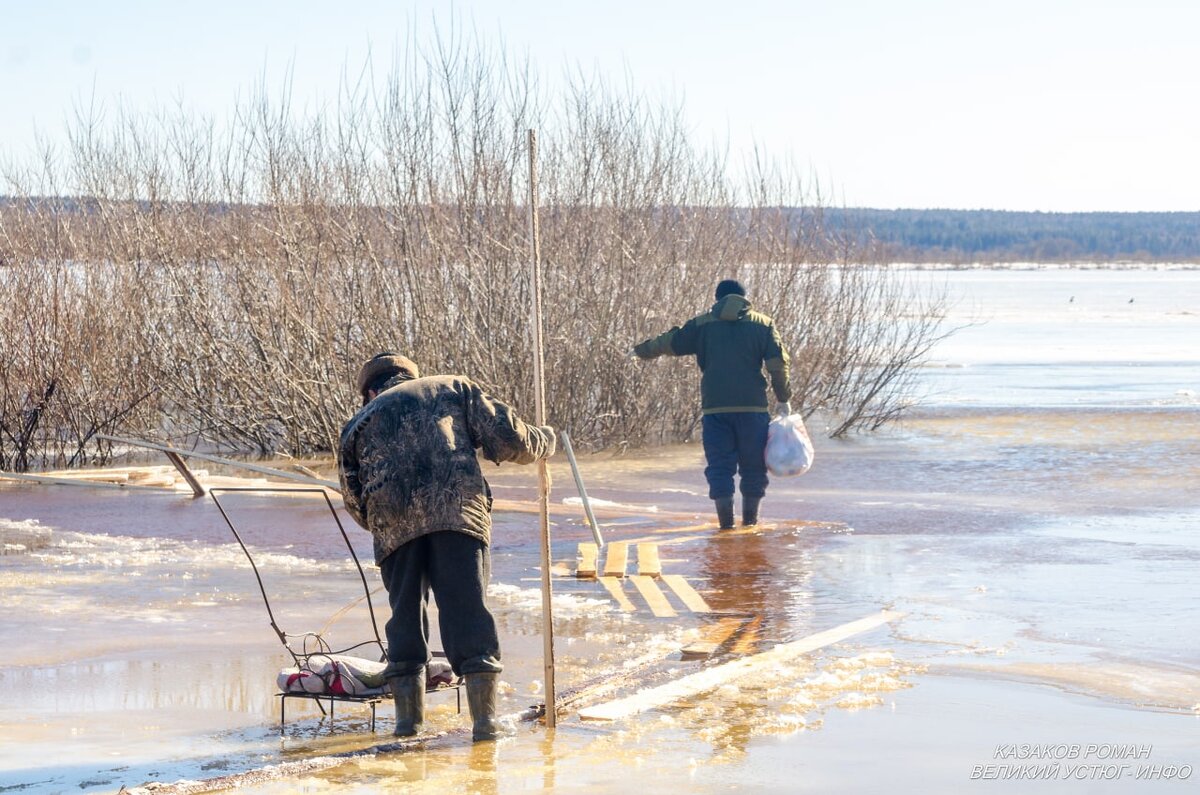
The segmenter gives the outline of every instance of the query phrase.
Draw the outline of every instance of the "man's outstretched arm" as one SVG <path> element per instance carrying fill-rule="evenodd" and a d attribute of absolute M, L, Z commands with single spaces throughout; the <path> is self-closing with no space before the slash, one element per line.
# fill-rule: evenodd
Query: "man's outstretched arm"
<path fill-rule="evenodd" d="M 697 323 L 694 319 L 689 321 L 682 327 L 675 327 L 657 337 L 645 341 L 634 347 L 634 352 L 640 359 L 651 359 L 666 355 L 682 356 L 696 354 Z"/>
<path fill-rule="evenodd" d="M 635 346 L 633 350 L 637 357 L 647 360 L 657 358 L 664 355 L 675 355 L 671 345 L 672 341 L 680 331 L 680 327 L 673 327 L 672 329 L 656 337 L 647 340 Z"/>

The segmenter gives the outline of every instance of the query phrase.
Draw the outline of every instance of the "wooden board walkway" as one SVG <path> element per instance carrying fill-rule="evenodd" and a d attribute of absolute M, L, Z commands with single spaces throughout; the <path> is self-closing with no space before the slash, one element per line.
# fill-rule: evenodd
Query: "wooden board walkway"
<path fill-rule="evenodd" d="M 628 560 L 628 542 L 610 542 L 607 546 L 607 552 L 604 567 L 604 577 L 625 577 Z"/>
<path fill-rule="evenodd" d="M 658 544 L 649 542 L 637 543 L 637 553 L 638 573 L 643 576 L 652 577 L 658 577 L 663 573 L 659 553 Z"/>
<path fill-rule="evenodd" d="M 657 617 L 673 617 L 679 614 L 667 595 L 673 592 L 687 610 L 694 613 L 708 613 L 712 610 L 705 600 L 680 574 L 663 574 L 658 542 L 637 542 L 637 574 L 629 578 L 651 612 Z M 589 542 L 579 542 L 574 576 L 578 579 L 598 579 L 623 611 L 637 611 L 636 607 L 619 585 L 620 580 L 627 577 L 630 542 L 620 541 L 608 544 L 602 571 L 598 569 L 599 550 L 596 544 Z M 665 590 L 658 585 L 659 580 L 670 590 Z"/>
<path fill-rule="evenodd" d="M 661 686 L 640 691 L 630 696 L 580 710 L 580 718 L 584 720 L 616 720 L 628 717 L 710 691 L 728 682 L 794 659 L 798 656 L 833 644 L 901 618 L 903 613 L 885 610 L 879 613 L 820 632 L 790 643 L 782 644 L 768 651 L 702 670 Z"/>
<path fill-rule="evenodd" d="M 588 542 L 578 544 L 578 562 L 576 570 L 576 577 L 583 578 L 595 578 L 597 574 L 597 566 L 598 548 L 595 543 Z"/>

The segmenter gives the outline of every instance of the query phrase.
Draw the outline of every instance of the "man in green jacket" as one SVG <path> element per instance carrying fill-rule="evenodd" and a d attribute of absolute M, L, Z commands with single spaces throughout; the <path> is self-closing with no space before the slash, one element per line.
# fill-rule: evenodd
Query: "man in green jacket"
<path fill-rule="evenodd" d="M 790 414 L 789 358 L 770 316 L 752 310 L 741 283 L 730 278 L 717 284 L 713 309 L 633 348 L 638 358 L 651 359 L 665 355 L 694 355 L 702 372 L 703 445 L 707 462 L 705 474 L 722 530 L 734 527 L 734 475 L 740 473 L 743 524 L 749 526 L 758 523 L 759 506 L 769 481 L 764 456 L 770 416 L 763 367 L 769 375 L 779 414 Z"/>
<path fill-rule="evenodd" d="M 438 603 L 441 640 L 453 672 L 464 676 L 475 741 L 496 738 L 496 682 L 501 668 L 497 627 L 484 601 L 490 570 L 491 491 L 481 472 L 476 451 L 492 462 L 532 463 L 555 453 L 556 437 L 552 428 L 528 426 L 505 404 L 490 397 L 469 378 L 453 375 L 421 377 L 416 364 L 404 356 L 383 352 L 365 363 L 357 380 L 364 406 L 342 429 L 339 446 L 339 473 L 345 506 L 352 518 L 374 535 L 374 550 L 393 613 L 386 625 L 388 667 L 384 671 L 396 704 L 396 736 L 412 736 L 421 730 L 424 715 L 425 669 L 430 659 L 427 602 L 431 588 Z"/>

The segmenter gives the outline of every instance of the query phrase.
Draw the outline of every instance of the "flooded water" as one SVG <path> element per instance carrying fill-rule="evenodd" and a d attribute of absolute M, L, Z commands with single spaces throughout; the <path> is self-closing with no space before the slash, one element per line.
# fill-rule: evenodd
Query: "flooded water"
<path fill-rule="evenodd" d="M 817 463 L 806 476 L 772 483 L 760 529 L 721 534 L 710 524 L 698 444 L 581 461 L 592 494 L 618 507 L 601 513 L 606 540 L 657 543 L 663 575 L 680 575 L 713 610 L 702 613 L 662 584 L 673 616 L 655 615 L 645 595 L 628 579 L 617 586 L 630 611 L 598 582 L 572 578 L 578 543 L 591 538 L 574 509 L 560 504 L 574 495 L 565 462 L 554 461 L 555 633 L 558 691 L 610 679 L 620 686 L 591 700 L 604 701 L 676 680 L 889 608 L 906 614 L 899 621 L 721 682 L 708 690 L 614 723 L 583 721 L 569 708 L 554 731 L 523 722 L 506 741 L 472 746 L 451 692 L 430 696 L 428 724 L 443 735 L 420 751 L 381 753 L 242 782 L 253 792 L 373 792 L 398 786 L 414 792 L 625 791 L 637 781 L 653 781 L 674 792 L 959 792 L 981 785 L 1009 792 L 1178 792 L 1194 790 L 1200 758 L 1200 502 L 1195 498 L 1200 469 L 1200 271 L 1081 271 L 922 271 L 957 297 L 952 323 L 972 323 L 940 346 L 924 379 L 929 401 L 902 425 L 873 436 L 833 442 L 816 435 Z M 386 703 L 372 735 L 367 708 L 339 704 L 332 719 L 291 701 L 282 738 L 274 674 L 289 661 L 271 627 L 254 573 L 211 501 L 176 494 L 0 485 L 0 631 L 6 649 L 0 672 L 0 792 L 110 792 L 148 782 L 209 779 L 371 747 L 391 739 Z M 256 557 L 278 626 L 350 643 L 373 637 L 358 574 L 321 499 L 228 495 L 229 508 Z M 501 713 L 515 713 L 544 699 L 536 516 L 516 510 L 497 512 L 491 597 L 505 650 Z M 532 469 L 489 470 L 499 500 L 528 501 L 536 494 Z M 683 659 L 680 648 L 716 637 L 735 626 L 710 659 Z M 367 534 L 350 530 L 360 557 L 370 560 Z M 375 568 L 367 568 L 377 608 L 385 604 Z"/>

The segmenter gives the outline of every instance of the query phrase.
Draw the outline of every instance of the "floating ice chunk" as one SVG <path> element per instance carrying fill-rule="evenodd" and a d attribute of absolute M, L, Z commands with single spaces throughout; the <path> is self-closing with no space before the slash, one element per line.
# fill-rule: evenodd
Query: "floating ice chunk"
<path fill-rule="evenodd" d="M 836 706 L 845 709 L 859 709 L 871 707 L 882 703 L 882 698 L 878 695 L 853 692 L 847 694 L 836 702 Z"/>
<path fill-rule="evenodd" d="M 37 520 L 31 520 L 14 521 L 0 518 L 0 554 L 22 554 L 48 546 L 51 542 L 51 529 L 42 526 Z"/>
<path fill-rule="evenodd" d="M 592 507 L 611 508 L 648 512 L 654 513 L 659 511 L 658 506 L 636 505 L 617 502 L 591 497 L 589 501 Z M 573 506 L 582 506 L 582 499 L 579 497 L 567 497 L 562 500 L 562 504 Z"/>

